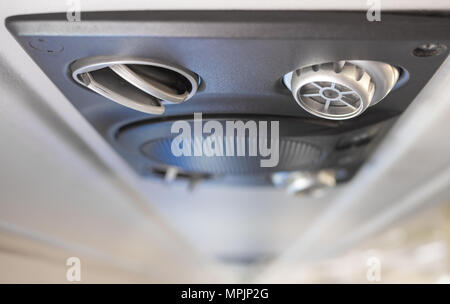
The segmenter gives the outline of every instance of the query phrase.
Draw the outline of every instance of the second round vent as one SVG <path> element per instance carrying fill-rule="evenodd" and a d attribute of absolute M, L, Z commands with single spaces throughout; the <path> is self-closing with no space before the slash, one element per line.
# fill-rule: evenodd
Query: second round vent
<path fill-rule="evenodd" d="M 298 104 L 304 109 L 312 114 L 323 118 L 337 120 L 347 119 L 358 116 L 362 113 L 370 106 L 374 105 L 386 96 L 394 87 L 399 77 L 399 71 L 394 67 L 385 63 L 373 61 L 359 61 L 343 61 L 333 62 L 309 66 L 298 69 L 285 75 L 283 79 L 284 83 L 291 91 Z"/>
<path fill-rule="evenodd" d="M 197 92 L 199 81 L 199 77 L 194 73 L 180 66 L 172 65 L 149 59 L 123 58 L 99 56 L 80 59 L 74 62 L 71 66 L 72 76 L 75 81 L 97 93 L 115 102 L 138 111 L 153 114 L 160 114 L 164 113 L 164 106 L 161 101 L 173 103 L 181 103 L 191 98 Z"/>

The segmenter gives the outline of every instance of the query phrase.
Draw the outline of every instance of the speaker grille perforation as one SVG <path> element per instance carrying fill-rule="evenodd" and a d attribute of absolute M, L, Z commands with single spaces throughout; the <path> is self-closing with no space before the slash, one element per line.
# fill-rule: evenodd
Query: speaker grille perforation
<path fill-rule="evenodd" d="M 156 139 L 142 145 L 141 150 L 144 155 L 150 159 L 166 165 L 175 166 L 187 172 L 198 172 L 221 175 L 226 174 L 236 175 L 265 173 L 275 171 L 290 170 L 306 168 L 319 162 L 322 156 L 322 150 L 318 147 L 310 143 L 300 140 L 285 138 L 280 138 L 279 162 L 276 167 L 260 167 L 261 156 L 216 156 L 212 157 L 204 156 L 186 156 L 174 157 L 171 148 L 172 138 L 165 138 L 163 139 Z M 193 151 L 195 145 L 200 145 L 201 140 L 191 140 L 191 151 Z M 247 136 L 244 140 L 236 139 L 236 145 L 238 141 L 246 144 L 246 152 L 249 145 Z M 223 139 L 224 144 L 227 139 Z"/>

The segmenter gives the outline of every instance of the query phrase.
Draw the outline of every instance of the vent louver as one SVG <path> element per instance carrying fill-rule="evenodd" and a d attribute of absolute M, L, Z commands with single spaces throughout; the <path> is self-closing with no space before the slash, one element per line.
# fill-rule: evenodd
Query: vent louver
<path fill-rule="evenodd" d="M 164 113 L 164 107 L 162 101 L 175 104 L 184 102 L 194 96 L 198 88 L 199 78 L 196 74 L 182 67 L 164 63 L 155 60 L 147 59 L 123 58 L 99 56 L 85 58 L 75 61 L 71 66 L 72 76 L 78 83 L 103 96 L 115 102 L 138 111 L 151 114 L 160 114 Z"/>

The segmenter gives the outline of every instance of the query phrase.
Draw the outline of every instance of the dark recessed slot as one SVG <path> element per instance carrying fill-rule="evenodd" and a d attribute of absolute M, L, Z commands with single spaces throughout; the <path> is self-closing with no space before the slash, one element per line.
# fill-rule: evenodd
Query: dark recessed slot
<path fill-rule="evenodd" d="M 140 65 L 128 64 L 127 67 L 140 76 L 144 79 L 160 83 L 174 90 L 179 94 L 189 93 L 192 89 L 192 86 L 190 82 L 187 78 L 176 72 L 165 68 L 154 66 L 144 65 Z"/>

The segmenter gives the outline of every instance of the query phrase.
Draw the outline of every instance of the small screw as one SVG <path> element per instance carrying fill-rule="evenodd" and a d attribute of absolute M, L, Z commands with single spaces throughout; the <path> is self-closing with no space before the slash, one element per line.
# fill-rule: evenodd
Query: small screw
<path fill-rule="evenodd" d="M 426 57 L 435 56 L 439 55 L 443 53 L 447 50 L 446 46 L 442 44 L 432 43 L 427 43 L 422 45 L 421 45 L 413 50 L 413 55 L 417 57 Z"/>
<path fill-rule="evenodd" d="M 45 53 L 49 55 L 55 55 L 59 53 L 63 52 L 64 48 L 62 45 L 57 42 L 52 42 L 51 40 L 49 41 L 43 38 L 32 38 L 28 43 L 31 48 L 37 51 Z"/>

